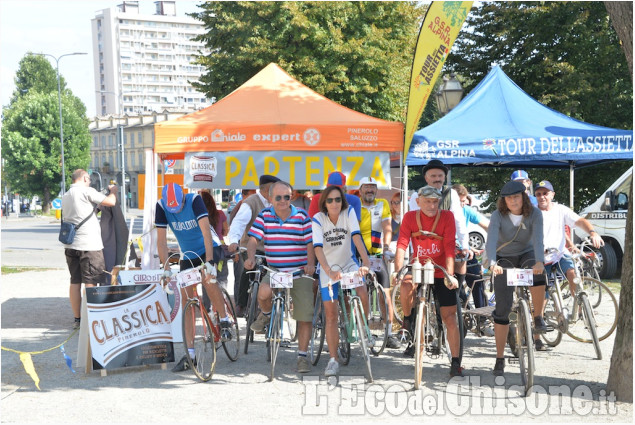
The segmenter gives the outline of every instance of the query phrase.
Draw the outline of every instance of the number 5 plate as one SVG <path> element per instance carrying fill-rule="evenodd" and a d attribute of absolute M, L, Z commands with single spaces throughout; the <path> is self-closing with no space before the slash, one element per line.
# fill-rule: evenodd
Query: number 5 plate
<path fill-rule="evenodd" d="M 506 270 L 507 274 L 507 286 L 533 286 L 533 269 L 519 269 L 513 268 Z"/>
<path fill-rule="evenodd" d="M 177 284 L 179 288 L 185 288 L 200 283 L 202 280 L 200 271 L 196 269 L 190 269 L 178 273 L 176 276 L 177 280 Z"/>
<path fill-rule="evenodd" d="M 293 288 L 293 275 L 289 273 L 276 272 L 271 274 L 270 283 L 270 288 Z"/>

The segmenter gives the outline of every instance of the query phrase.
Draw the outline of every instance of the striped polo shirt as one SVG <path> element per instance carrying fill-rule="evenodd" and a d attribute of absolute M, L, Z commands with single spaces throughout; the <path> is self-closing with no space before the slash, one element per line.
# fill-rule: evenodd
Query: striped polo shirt
<path fill-rule="evenodd" d="M 308 264 L 307 245 L 312 242 L 312 224 L 307 212 L 291 205 L 291 214 L 284 220 L 277 216 L 273 206 L 263 209 L 254 222 L 248 233 L 259 241 L 263 241 L 266 259 L 269 265 L 281 271 L 288 272 L 297 272 L 302 267 Z"/>

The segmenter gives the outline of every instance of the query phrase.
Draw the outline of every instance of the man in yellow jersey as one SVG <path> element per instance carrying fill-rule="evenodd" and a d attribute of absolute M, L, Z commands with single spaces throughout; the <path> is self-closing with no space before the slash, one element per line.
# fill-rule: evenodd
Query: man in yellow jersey
<path fill-rule="evenodd" d="M 377 180 L 371 177 L 363 177 L 360 182 L 360 197 L 362 206 L 361 210 L 360 231 L 366 248 L 370 257 L 383 257 L 390 261 L 394 259 L 394 253 L 389 249 L 389 245 L 392 239 L 392 233 L 390 204 L 386 199 L 376 198 L 378 185 Z M 378 282 L 385 288 L 387 298 L 390 299 L 390 280 L 385 261 L 378 261 L 378 267 L 373 269 L 376 275 Z M 400 343 L 392 334 L 392 326 L 390 326 L 387 344 L 388 348 L 395 349 L 400 347 Z M 392 323 L 393 312 L 392 311 L 392 303 L 388 302 L 390 323 Z"/>

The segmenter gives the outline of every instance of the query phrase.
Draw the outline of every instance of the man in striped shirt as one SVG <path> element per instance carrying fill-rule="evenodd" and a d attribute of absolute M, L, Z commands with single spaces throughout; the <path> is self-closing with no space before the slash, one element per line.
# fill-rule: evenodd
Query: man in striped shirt
<path fill-rule="evenodd" d="M 272 206 L 262 210 L 248 231 L 249 239 L 247 246 L 247 259 L 244 264 L 245 268 L 250 270 L 254 268 L 256 247 L 259 241 L 263 241 L 266 260 L 269 266 L 283 272 L 288 272 L 297 275 L 305 274 L 311 277 L 315 270 L 315 258 L 312 240 L 312 224 L 307 212 L 290 204 L 293 189 L 288 183 L 281 181 L 271 184 L 270 191 Z M 294 280 L 291 296 L 294 304 L 293 316 L 297 323 L 298 351 L 297 370 L 301 373 L 309 372 L 311 363 L 306 356 L 311 332 L 313 309 L 313 279 L 301 277 Z M 268 273 L 260 285 L 258 293 L 258 303 L 262 312 L 250 327 L 255 333 L 263 333 L 265 325 L 269 324 L 272 307 L 272 291 L 269 285 L 270 277 Z"/>

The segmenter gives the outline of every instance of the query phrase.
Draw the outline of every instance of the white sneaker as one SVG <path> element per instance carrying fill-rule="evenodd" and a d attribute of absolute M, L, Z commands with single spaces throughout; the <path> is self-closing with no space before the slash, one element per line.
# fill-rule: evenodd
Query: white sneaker
<path fill-rule="evenodd" d="M 336 359 L 331 357 L 327 365 L 324 373 L 325 377 L 337 376 L 339 371 L 339 364 Z"/>

